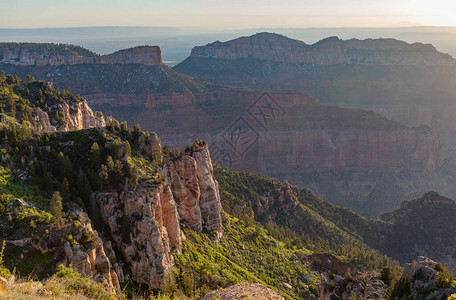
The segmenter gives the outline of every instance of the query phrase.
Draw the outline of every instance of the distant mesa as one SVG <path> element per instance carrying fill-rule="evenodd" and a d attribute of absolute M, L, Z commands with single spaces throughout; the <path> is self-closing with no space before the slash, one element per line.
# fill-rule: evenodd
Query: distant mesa
<path fill-rule="evenodd" d="M 194 47 L 191 54 L 191 58 L 211 58 L 231 60 L 244 59 L 253 59 L 287 63 L 302 63 L 322 65 L 343 64 L 388 64 L 412 65 L 416 64 L 435 65 L 454 63 L 454 59 L 449 55 L 438 52 L 435 47 L 430 44 L 415 43 L 411 44 L 393 39 L 372 39 L 360 40 L 356 39 L 342 40 L 337 37 L 329 37 L 311 45 L 306 44 L 301 41 L 295 40 L 279 34 L 267 33 L 259 33 L 248 37 L 242 37 L 226 42 L 217 41 L 204 46 Z"/>
<path fill-rule="evenodd" d="M 163 64 L 160 47 L 156 46 L 139 46 L 118 51 L 114 53 L 106 55 L 99 55 L 91 51 L 78 46 L 63 44 L 41 43 L 0 43 L 0 63 L 24 66 L 44 66 L 49 65 L 53 66 L 64 65 L 89 64 L 138 64 L 148 66 L 157 66 Z"/>

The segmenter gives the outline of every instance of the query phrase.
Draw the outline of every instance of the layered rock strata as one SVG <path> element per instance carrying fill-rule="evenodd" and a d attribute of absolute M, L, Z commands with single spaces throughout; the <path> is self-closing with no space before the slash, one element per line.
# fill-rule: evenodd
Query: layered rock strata
<path fill-rule="evenodd" d="M 84 52 L 80 53 L 68 50 L 68 45 L 56 45 L 50 44 L 50 48 L 55 47 L 57 51 L 51 51 L 46 48 L 46 44 L 4 43 L 0 43 L 0 63 L 11 64 L 21 66 L 44 66 L 48 65 L 53 66 L 84 64 L 139 64 L 147 66 L 155 66 L 163 64 L 160 47 L 154 46 L 140 46 L 118 51 L 114 53 L 100 56 L 81 48 Z"/>
<path fill-rule="evenodd" d="M 197 58 L 213 58 L 230 60 L 249 59 L 267 60 L 273 62 L 326 65 L 339 64 L 355 64 L 412 65 L 417 64 L 442 65 L 455 63 L 450 55 L 439 53 L 432 45 L 419 43 L 410 44 L 394 39 L 371 39 L 363 40 L 353 39 L 344 41 L 336 37 L 327 38 L 309 46 L 301 41 L 291 39 L 278 34 L 261 33 L 248 37 L 242 37 L 226 42 L 216 42 L 203 46 L 193 47 L 190 57 Z"/>
<path fill-rule="evenodd" d="M 100 192 L 93 195 L 99 205 L 103 221 L 109 226 L 111 236 L 130 268 L 133 279 L 139 283 L 146 284 L 151 288 L 159 288 L 162 282 L 169 272 L 173 264 L 173 259 L 170 248 L 174 247 L 177 251 L 181 251 L 181 242 L 180 227 L 176 207 L 169 186 L 156 187 L 141 185 L 131 190 L 127 189 L 121 193 L 113 192 Z"/>

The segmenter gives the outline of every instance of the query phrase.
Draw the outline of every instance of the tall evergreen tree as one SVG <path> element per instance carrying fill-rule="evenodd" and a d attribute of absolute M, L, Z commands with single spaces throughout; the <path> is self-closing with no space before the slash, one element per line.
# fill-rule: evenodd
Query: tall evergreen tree
<path fill-rule="evenodd" d="M 50 212 L 53 216 L 56 224 L 59 226 L 62 224 L 62 220 L 64 213 L 63 214 L 62 198 L 60 194 L 60 192 L 56 191 L 53 195 L 50 202 Z"/>

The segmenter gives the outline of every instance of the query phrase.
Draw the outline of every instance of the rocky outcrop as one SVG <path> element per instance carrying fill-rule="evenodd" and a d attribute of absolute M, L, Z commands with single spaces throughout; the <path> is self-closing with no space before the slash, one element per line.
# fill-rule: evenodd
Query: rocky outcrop
<path fill-rule="evenodd" d="M 434 65 L 456 64 L 451 55 L 439 53 L 432 45 L 418 43 L 410 44 L 392 39 L 342 40 L 336 37 L 327 38 L 312 45 L 307 45 L 301 41 L 290 39 L 282 35 L 267 33 L 260 33 L 249 37 L 242 37 L 226 42 L 216 42 L 192 49 L 191 58 L 214 58 L 224 60 L 257 59 L 273 62 L 292 63 L 325 65 L 342 64 L 363 64 L 404 65 L 426 64 Z"/>
<path fill-rule="evenodd" d="M 278 218 L 283 217 L 283 215 L 292 215 L 295 209 L 298 204 L 298 201 L 294 193 L 290 184 L 285 180 L 283 184 L 272 189 L 268 191 L 266 195 L 258 198 L 251 203 L 254 214 L 257 220 L 275 220 Z M 290 224 L 294 224 L 294 220 L 290 220 Z"/>
<path fill-rule="evenodd" d="M 150 133 L 142 132 L 138 135 L 138 143 L 141 154 L 146 155 L 151 158 L 155 159 L 159 162 L 163 162 L 161 141 L 157 134 L 154 132 Z"/>
<path fill-rule="evenodd" d="M 181 250 L 181 236 L 177 210 L 172 193 L 167 185 L 151 186 L 144 183 L 133 189 L 125 188 L 124 192 L 100 192 L 93 195 L 99 205 L 102 218 L 105 224 L 109 226 L 112 239 L 124 258 L 129 267 L 133 279 L 139 283 L 147 285 L 151 288 L 159 288 L 164 279 L 170 272 L 174 261 L 171 252 L 171 248 L 175 248 L 177 252 Z"/>
<path fill-rule="evenodd" d="M 23 82 L 18 84 L 17 89 L 18 93 L 23 95 L 32 106 L 29 110 L 29 126 L 38 131 L 43 132 L 66 131 L 78 130 L 96 127 L 106 127 L 104 116 L 100 111 L 92 111 L 85 99 L 72 95 L 67 91 L 61 92 L 53 88 L 52 82 L 44 81 L 31 81 L 29 82 Z M 8 121 L 5 113 L 0 121 L 4 122 Z M 19 120 L 21 116 L 15 115 Z M 13 121 L 12 117 L 9 121 Z"/>
<path fill-rule="evenodd" d="M 10 246 L 18 247 L 17 261 L 24 259 L 34 259 L 26 256 L 29 253 L 34 253 L 35 257 L 39 257 L 43 255 L 49 259 L 45 262 L 37 262 L 35 271 L 37 275 L 50 274 L 54 271 L 55 266 L 62 264 L 67 266 L 71 266 L 74 270 L 82 275 L 102 284 L 112 293 L 120 292 L 119 277 L 117 272 L 123 269 L 116 270 L 111 263 L 111 259 L 116 259 L 115 254 L 108 258 L 104 245 L 97 231 L 92 228 L 92 223 L 87 214 L 81 210 L 73 210 L 66 213 L 71 218 L 71 222 L 66 221 L 59 227 L 49 226 L 44 233 L 37 238 L 23 238 L 5 241 Z M 21 199 L 16 199 L 10 203 L 9 208 L 13 216 L 22 208 L 26 208 L 35 209 L 35 207 Z M 21 231 L 16 231 L 15 238 L 21 237 L 25 234 Z M 5 227 L 13 227 L 15 223 L 10 221 Z M 11 221 L 15 218 L 11 216 Z"/>
<path fill-rule="evenodd" d="M 160 47 L 156 46 L 140 46 L 122 50 L 116 52 L 111 54 L 99 56 L 94 53 L 80 47 L 69 45 L 41 44 L 24 43 L 0 43 L 0 63 L 22 66 L 44 66 L 48 65 L 53 66 L 84 64 L 138 64 L 148 66 L 157 66 L 163 64 Z"/>
<path fill-rule="evenodd" d="M 210 293 L 203 297 L 202 300 L 217 300 L 215 299 L 224 300 L 230 300 L 234 299 L 238 300 L 245 299 L 258 299 L 281 300 L 286 299 L 278 293 L 260 284 L 245 283 L 241 283 L 229 287 L 224 289 L 217 290 Z"/>
<path fill-rule="evenodd" d="M 376 300 L 387 299 L 388 294 L 387 290 L 387 286 L 383 281 L 379 279 L 380 274 L 376 272 L 370 272 L 368 273 L 358 273 L 350 276 L 349 278 L 338 275 L 334 276 L 329 276 L 323 275 L 319 286 L 320 292 L 320 300 L 326 300 L 339 299 L 343 300 L 356 299 L 360 298 L 363 299 L 378 299 Z"/>
<path fill-rule="evenodd" d="M 86 100 L 81 100 L 83 101 L 69 103 L 65 102 L 59 105 L 58 110 L 63 111 L 63 120 L 62 124 L 55 124 L 58 122 L 54 122 L 57 131 L 67 131 L 78 130 L 95 127 L 105 127 L 105 121 L 103 115 L 99 112 L 94 113 L 88 105 Z M 52 129 L 52 125 L 51 125 L 49 129 Z"/>
<path fill-rule="evenodd" d="M 37 114 L 35 118 L 37 126 L 36 130 L 45 132 L 78 130 L 96 127 L 104 127 L 106 126 L 103 114 L 99 112 L 94 113 L 85 100 L 78 101 L 64 102 L 52 107 L 47 112 L 37 107 Z M 62 112 L 63 114 L 60 120 L 57 120 L 55 116 L 55 112 Z"/>
<path fill-rule="evenodd" d="M 79 243 L 72 245 L 68 241 L 64 243 L 63 248 L 65 254 L 67 266 L 72 266 L 73 269 L 83 275 L 90 277 L 97 282 L 101 283 L 107 287 L 113 292 L 120 292 L 119 278 L 104 250 L 103 244 L 97 232 L 93 230 L 87 215 L 81 211 L 77 212 L 79 224 L 81 224 L 81 228 L 78 228 L 78 234 L 73 237 L 76 240 L 82 240 L 84 235 L 93 239 L 91 246 L 86 249 L 82 248 Z"/>
<path fill-rule="evenodd" d="M 210 231 L 217 231 L 219 238 L 222 234 L 221 213 L 221 205 L 218 184 L 214 177 L 213 172 L 212 164 L 207 144 L 190 153 L 179 158 L 173 158 L 169 156 L 165 159 L 170 182 L 174 196 L 178 205 L 179 215 L 190 228 L 196 231 L 202 231 L 203 228 Z"/>
<path fill-rule="evenodd" d="M 170 183 L 172 188 L 174 197 L 178 205 L 179 214 L 183 221 L 193 230 L 201 232 L 202 230 L 202 222 L 200 204 L 199 202 L 200 198 L 200 188 L 198 184 L 198 180 L 196 175 L 197 167 L 195 159 L 189 156 L 186 156 L 176 160 L 171 160 L 167 162 L 167 166 L 168 170 Z"/>
<path fill-rule="evenodd" d="M 116 247 L 122 254 L 130 270 L 133 279 L 139 283 L 146 284 L 151 288 L 159 288 L 171 271 L 174 261 L 171 250 L 178 252 L 182 251 L 182 234 L 180 228 L 180 221 L 185 226 L 200 232 L 204 229 L 216 232 L 219 238 L 222 233 L 220 196 L 218 189 L 218 184 L 214 177 L 208 148 L 204 145 L 191 154 L 178 158 L 165 157 L 165 166 L 162 171 L 170 182 L 154 183 L 141 182 L 136 188 L 129 188 L 127 183 L 122 192 L 97 192 L 93 194 L 93 198 L 98 204 L 103 222 L 109 227 L 111 237 Z"/>
<path fill-rule="evenodd" d="M 202 223 L 204 228 L 210 231 L 217 231 L 221 235 L 222 228 L 221 219 L 221 204 L 218 183 L 214 178 L 213 169 L 208 147 L 206 146 L 203 148 L 193 152 L 192 155 L 196 162 L 197 168 L 197 178 L 201 193 L 200 196 L 200 206 L 202 217 Z"/>
<path fill-rule="evenodd" d="M 456 290 L 451 284 L 444 286 L 447 279 L 439 278 L 442 276 L 446 276 L 443 267 L 438 263 L 426 257 L 420 256 L 418 259 L 404 265 L 403 272 L 399 282 L 399 283 L 406 287 L 401 292 L 406 294 L 398 296 L 405 296 L 411 299 L 436 299 L 447 298 L 449 294 L 453 294 Z"/>
<path fill-rule="evenodd" d="M 419 256 L 417 260 L 410 263 L 405 264 L 404 267 L 402 277 L 401 279 L 406 280 L 409 286 L 412 293 L 412 298 L 416 299 L 420 290 L 426 288 L 436 288 L 436 281 L 438 274 L 435 268 L 436 262 L 423 256 Z"/>

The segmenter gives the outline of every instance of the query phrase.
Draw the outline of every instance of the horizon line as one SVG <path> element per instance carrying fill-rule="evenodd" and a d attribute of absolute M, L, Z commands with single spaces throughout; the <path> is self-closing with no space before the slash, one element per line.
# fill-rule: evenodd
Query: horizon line
<path fill-rule="evenodd" d="M 342 29 L 346 28 L 349 29 L 364 28 L 368 29 L 373 28 L 417 28 L 424 27 L 447 28 L 456 28 L 456 25 L 420 25 L 398 26 L 393 25 L 375 26 L 265 26 L 263 25 L 249 26 L 187 26 L 189 27 L 183 26 L 182 27 L 176 26 L 165 26 L 143 25 L 94 25 L 92 26 L 76 26 L 48 27 L 1 27 L 0 25 L 0 30 L 29 30 L 52 29 L 72 29 L 95 28 L 149 28 L 172 29 L 190 30 L 195 29 L 228 29 L 226 28 L 235 29 L 255 29 L 259 28 L 274 29 Z"/>

